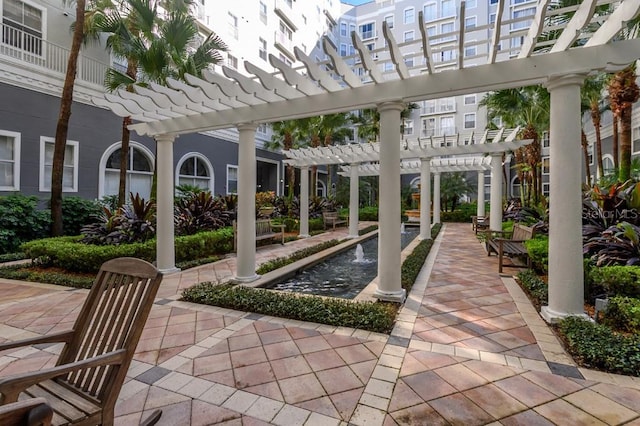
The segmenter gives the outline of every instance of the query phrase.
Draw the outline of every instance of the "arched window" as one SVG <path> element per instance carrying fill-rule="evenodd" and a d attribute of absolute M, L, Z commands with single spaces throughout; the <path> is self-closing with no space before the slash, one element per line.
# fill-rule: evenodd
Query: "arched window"
<path fill-rule="evenodd" d="M 326 187 L 324 182 L 319 179 L 318 178 L 316 185 L 316 195 L 319 197 L 325 197 L 326 195 Z"/>
<path fill-rule="evenodd" d="M 521 186 L 520 181 L 517 175 L 512 178 L 511 183 L 511 190 L 510 192 L 512 197 L 516 198 L 521 196 Z"/>
<path fill-rule="evenodd" d="M 603 161 L 603 175 L 606 176 L 611 174 L 614 173 L 615 165 L 614 166 L 613 156 L 609 154 L 605 154 L 602 159 Z"/>
<path fill-rule="evenodd" d="M 154 157 L 151 151 L 140 143 L 130 141 L 126 186 L 126 193 L 138 194 L 147 201 L 150 197 L 154 166 Z M 101 159 L 100 166 L 100 189 L 99 193 L 100 197 L 110 195 L 118 195 L 121 148 L 121 143 L 119 142 L 107 148 Z"/>
<path fill-rule="evenodd" d="M 192 152 L 184 155 L 178 162 L 176 172 L 176 185 L 185 185 L 196 186 L 208 190 L 213 190 L 214 186 L 214 178 L 213 167 L 207 158 L 201 154 Z"/>

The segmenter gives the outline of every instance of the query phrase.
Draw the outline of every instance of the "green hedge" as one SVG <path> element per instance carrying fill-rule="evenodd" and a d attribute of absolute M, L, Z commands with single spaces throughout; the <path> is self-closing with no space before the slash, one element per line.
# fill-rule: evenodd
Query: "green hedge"
<path fill-rule="evenodd" d="M 374 302 L 354 302 L 344 299 L 335 299 L 316 296 L 302 296 L 292 293 L 271 291 L 258 288 L 250 288 L 242 286 L 220 285 L 204 282 L 183 291 L 182 300 L 261 314 L 344 327 L 349 327 L 381 333 L 390 333 L 398 310 L 398 304 Z"/>
<path fill-rule="evenodd" d="M 640 376 L 640 335 L 627 336 L 616 333 L 606 326 L 601 324 L 596 324 L 590 321 L 577 317 L 568 317 L 560 322 L 559 328 L 565 340 L 569 351 L 579 362 L 584 367 L 597 369 L 612 373 Z"/>
<path fill-rule="evenodd" d="M 299 231 L 299 219 L 291 217 L 281 217 L 279 218 L 275 218 L 271 221 L 276 224 L 285 224 L 285 232 L 292 232 Z M 322 218 L 309 218 L 309 232 L 318 231 L 324 231 L 324 226 Z"/>
<path fill-rule="evenodd" d="M 534 238 L 524 242 L 526 248 L 534 269 L 543 273 L 548 272 L 548 236 L 544 235 L 540 235 L 534 237 Z"/>
<path fill-rule="evenodd" d="M 89 288 L 91 287 L 95 277 L 93 275 L 89 276 L 76 276 L 65 273 L 60 273 L 52 271 L 47 271 L 43 272 L 39 271 L 32 271 L 25 268 L 25 265 L 16 265 L 12 266 L 0 267 L 0 278 L 2 278 L 52 284 L 80 288 Z"/>
<path fill-rule="evenodd" d="M 433 245 L 433 241 L 437 236 L 441 228 L 442 224 L 435 224 L 431 230 L 432 239 L 428 240 L 422 240 L 405 259 L 401 268 L 401 282 L 402 288 L 406 290 L 407 294 L 409 293 L 419 273 L 422 268 L 427 257 Z"/>
<path fill-rule="evenodd" d="M 81 236 L 76 237 L 62 237 L 37 240 L 26 243 L 21 246 L 22 251 L 33 260 L 46 266 L 59 267 L 71 272 L 95 273 L 105 261 L 119 257 L 136 257 L 153 263 L 156 259 L 156 239 L 141 243 L 125 244 L 114 246 L 100 246 L 83 244 L 79 242 Z M 231 252 L 233 244 L 233 230 L 228 227 L 213 231 L 209 231 L 187 236 L 180 236 L 175 238 L 175 248 L 176 262 L 180 262 L 209 257 L 213 255 Z"/>
<path fill-rule="evenodd" d="M 603 315 L 602 322 L 610 326 L 614 329 L 626 332 L 640 334 L 640 299 L 620 296 L 609 298 L 608 306 Z"/>
<path fill-rule="evenodd" d="M 605 267 L 593 267 L 589 269 L 588 277 L 588 281 L 591 287 L 595 287 L 601 291 L 612 296 L 624 296 L 640 298 L 640 267 L 636 266 L 607 266 Z"/>
<path fill-rule="evenodd" d="M 548 299 L 548 285 L 536 275 L 535 271 L 529 270 L 518 272 L 517 277 L 520 284 L 524 289 L 537 307 L 539 307 L 547 303 Z"/>
<path fill-rule="evenodd" d="M 316 245 L 314 246 L 301 249 L 289 255 L 290 256 L 281 257 L 268 261 L 262 264 L 257 268 L 256 273 L 261 275 L 267 273 L 285 266 L 334 246 L 340 243 L 337 239 L 333 239 Z"/>

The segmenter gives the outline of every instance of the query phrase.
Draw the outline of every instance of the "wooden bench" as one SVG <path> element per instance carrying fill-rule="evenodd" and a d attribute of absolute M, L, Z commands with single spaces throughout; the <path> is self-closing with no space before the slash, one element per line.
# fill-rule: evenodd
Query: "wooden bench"
<path fill-rule="evenodd" d="M 528 255 L 524 242 L 533 238 L 535 232 L 534 228 L 515 223 L 512 232 L 486 231 L 486 248 L 488 257 L 493 252 L 497 254 L 499 258 L 499 273 L 503 272 L 503 266 L 523 267 L 531 268 L 531 260 Z M 526 265 L 517 265 L 512 261 L 516 258 L 522 258 L 526 259 Z M 513 263 L 510 265 L 503 265 L 504 256 L 510 258 Z"/>
<path fill-rule="evenodd" d="M 282 224 L 279 225 L 272 223 L 270 219 L 257 219 L 255 223 L 256 227 L 256 235 L 255 237 L 256 241 L 268 240 L 269 239 L 271 240 L 280 236 L 281 244 L 284 244 L 284 239 L 285 229 L 286 225 Z M 234 246 L 234 251 L 238 250 L 237 249 L 237 222 L 233 220 Z M 274 229 L 279 229 L 279 231 L 274 231 Z"/>
<path fill-rule="evenodd" d="M 478 234 L 478 231 L 484 230 L 488 230 L 489 228 L 489 217 L 487 216 L 471 216 L 472 220 L 472 228 L 476 235 Z"/>
<path fill-rule="evenodd" d="M 346 224 L 348 223 L 348 220 L 339 218 L 337 211 L 325 211 L 321 214 L 323 214 L 323 225 L 326 231 L 328 225 L 331 225 L 334 231 L 337 225 Z"/>

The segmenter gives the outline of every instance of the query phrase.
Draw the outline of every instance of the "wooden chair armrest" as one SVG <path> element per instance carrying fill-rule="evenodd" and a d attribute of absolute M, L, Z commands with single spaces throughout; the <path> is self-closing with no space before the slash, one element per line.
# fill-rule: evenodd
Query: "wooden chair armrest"
<path fill-rule="evenodd" d="M 69 330 L 69 331 L 54 333 L 47 335 L 30 338 L 16 341 L 11 341 L 0 344 L 0 351 L 39 344 L 50 343 L 69 343 L 73 335 L 73 331 Z"/>
<path fill-rule="evenodd" d="M 0 424 L 34 426 L 38 425 L 47 426 L 51 425 L 51 421 L 53 416 L 53 410 L 45 398 L 39 397 L 33 398 L 0 406 Z"/>
<path fill-rule="evenodd" d="M 42 370 L 32 372 L 15 374 L 0 379 L 0 393 L 2 396 L 0 400 L 0 404 L 10 403 L 16 401 L 20 392 L 35 384 L 78 370 L 87 368 L 121 364 L 126 358 L 126 350 L 122 349 L 117 351 L 104 354 L 91 358 Z"/>

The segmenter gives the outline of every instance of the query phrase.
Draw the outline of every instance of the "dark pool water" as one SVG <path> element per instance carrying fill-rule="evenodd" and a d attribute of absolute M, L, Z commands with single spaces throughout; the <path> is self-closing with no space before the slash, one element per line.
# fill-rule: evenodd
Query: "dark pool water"
<path fill-rule="evenodd" d="M 361 262 L 356 261 L 356 246 L 337 254 L 310 268 L 300 271 L 294 276 L 284 281 L 277 283 L 273 283 L 265 287 L 271 289 L 349 299 L 353 298 L 365 288 L 377 275 L 377 262 L 378 238 L 374 237 L 360 243 L 363 249 L 364 258 Z M 401 235 L 401 245 L 403 249 L 419 234 L 419 229 L 415 227 L 406 227 L 405 233 Z"/>

